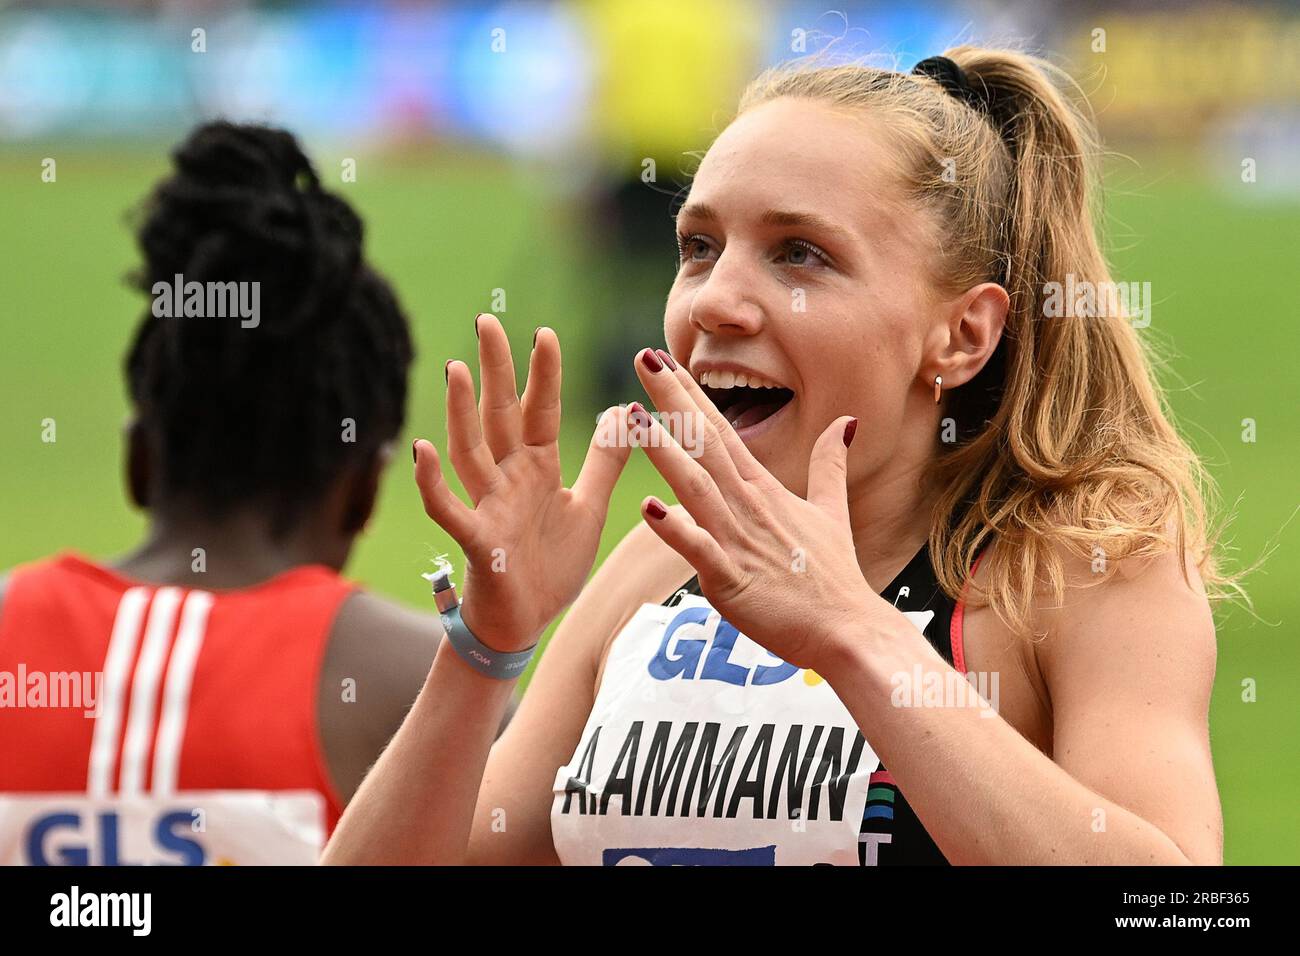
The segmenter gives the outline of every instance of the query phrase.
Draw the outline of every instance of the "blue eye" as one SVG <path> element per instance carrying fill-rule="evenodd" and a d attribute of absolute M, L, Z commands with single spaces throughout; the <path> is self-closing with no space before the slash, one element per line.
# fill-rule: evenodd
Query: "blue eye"
<path fill-rule="evenodd" d="M 698 234 L 682 235 L 678 236 L 679 262 L 684 263 L 690 261 L 700 262 L 707 261 L 713 251 L 712 247 L 704 237 Z"/>
<path fill-rule="evenodd" d="M 817 246 L 802 239 L 791 239 L 784 244 L 781 255 L 787 264 L 800 267 L 808 265 L 813 259 L 821 265 L 830 265 L 830 257 Z"/>

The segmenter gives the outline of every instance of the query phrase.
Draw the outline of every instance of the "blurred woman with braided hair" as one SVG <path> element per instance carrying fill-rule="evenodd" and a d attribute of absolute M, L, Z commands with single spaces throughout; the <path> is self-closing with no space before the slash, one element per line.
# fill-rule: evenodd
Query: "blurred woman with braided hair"
<path fill-rule="evenodd" d="M 146 200 L 137 231 L 144 264 L 133 281 L 153 298 L 124 363 L 134 416 L 127 429 L 127 483 L 131 499 L 148 513 L 148 534 L 135 552 L 107 566 L 70 553 L 17 569 L 0 587 L 0 672 L 85 675 L 85 710 L 54 706 L 0 710 L 0 861 L 34 863 L 311 863 L 363 774 L 401 720 L 436 652 L 437 623 L 360 590 L 339 575 L 374 508 L 380 480 L 403 421 L 412 348 L 406 318 L 391 287 L 364 259 L 362 222 L 342 199 L 325 191 L 293 135 L 266 127 L 212 123 L 196 129 L 174 152 L 174 169 Z"/>

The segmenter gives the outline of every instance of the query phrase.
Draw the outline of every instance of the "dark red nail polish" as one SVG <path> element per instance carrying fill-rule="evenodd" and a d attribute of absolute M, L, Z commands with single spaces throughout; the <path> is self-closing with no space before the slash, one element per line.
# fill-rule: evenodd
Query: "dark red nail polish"
<path fill-rule="evenodd" d="M 663 367 L 663 363 L 658 358 L 653 350 L 646 348 L 641 355 L 642 362 L 651 373 L 657 373 L 661 371 Z"/>
<path fill-rule="evenodd" d="M 677 364 L 666 350 L 656 350 L 656 353 L 668 367 L 671 370 L 676 371 L 678 368 Z"/>
<path fill-rule="evenodd" d="M 858 419 L 853 418 L 846 424 L 843 437 L 844 443 L 846 447 L 850 446 L 853 440 L 858 424 Z"/>
<path fill-rule="evenodd" d="M 642 405 L 638 402 L 633 402 L 629 407 L 632 420 L 638 427 L 649 428 L 652 423 L 648 414 Z"/>
<path fill-rule="evenodd" d="M 418 458 L 417 447 L 418 439 L 414 439 L 412 443 L 412 448 L 413 462 L 418 463 Z"/>
<path fill-rule="evenodd" d="M 656 520 L 663 520 L 667 515 L 666 509 L 655 500 L 651 500 L 646 506 L 647 515 Z"/>

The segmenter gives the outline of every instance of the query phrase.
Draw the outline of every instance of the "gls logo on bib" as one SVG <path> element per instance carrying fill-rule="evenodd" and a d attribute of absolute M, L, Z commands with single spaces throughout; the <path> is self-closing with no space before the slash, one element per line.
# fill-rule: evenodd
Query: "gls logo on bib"
<path fill-rule="evenodd" d="M 32 865 L 95 865 L 114 866 L 162 862 L 201 866 L 206 862 L 204 847 L 196 840 L 182 834 L 193 826 L 195 812 L 182 810 L 164 813 L 156 820 L 152 829 L 152 844 L 156 851 L 161 851 L 162 859 L 126 859 L 121 849 L 122 815 L 112 811 L 101 812 L 93 816 L 72 812 L 49 814 L 32 821 L 25 844 L 26 862 Z"/>
<path fill-rule="evenodd" d="M 777 663 L 773 665 L 744 666 L 731 660 L 738 640 L 742 638 L 738 630 L 708 605 L 685 608 L 673 618 L 667 626 L 658 649 L 648 668 L 651 676 L 658 680 L 684 679 L 715 680 L 738 686 L 757 686 L 777 684 L 794 675 L 800 669 L 763 650 L 766 655 Z M 684 634 L 699 633 L 700 637 L 677 636 L 679 629 Z M 748 638 L 742 639 L 752 645 Z"/>
<path fill-rule="evenodd" d="M 784 661 L 752 642 L 708 605 L 685 608 L 669 622 L 655 655 L 648 665 L 649 674 L 657 680 L 666 681 L 676 678 L 720 681 L 737 686 L 759 686 L 779 684 L 799 672 L 800 668 Z M 761 650 L 776 664 L 745 666 L 732 659 L 739 639 Z M 935 616 L 932 610 L 902 612 L 922 634 Z"/>

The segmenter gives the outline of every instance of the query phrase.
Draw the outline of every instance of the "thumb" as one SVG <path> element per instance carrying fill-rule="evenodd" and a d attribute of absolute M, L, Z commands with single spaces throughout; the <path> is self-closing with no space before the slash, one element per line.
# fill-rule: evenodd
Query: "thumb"
<path fill-rule="evenodd" d="M 858 423 L 857 418 L 843 416 L 834 420 L 821 435 L 814 446 L 810 459 L 807 490 L 807 500 L 833 516 L 840 518 L 847 523 L 848 519 L 847 488 L 847 463 L 849 452 Z"/>
<path fill-rule="evenodd" d="M 612 491 L 630 455 L 631 447 L 626 430 L 626 419 L 621 406 L 613 406 L 601 415 L 591 441 L 586 458 L 573 488 L 574 497 L 602 520 L 607 513 Z"/>

